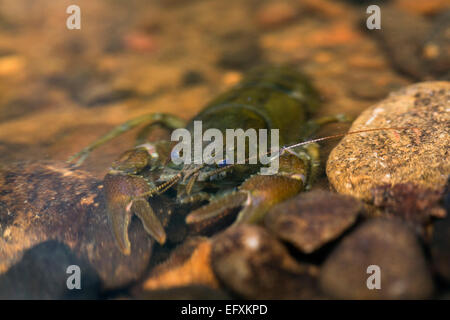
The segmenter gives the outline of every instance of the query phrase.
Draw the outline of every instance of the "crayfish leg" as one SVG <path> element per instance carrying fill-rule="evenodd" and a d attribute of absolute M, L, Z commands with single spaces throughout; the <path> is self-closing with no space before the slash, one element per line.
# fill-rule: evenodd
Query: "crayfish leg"
<path fill-rule="evenodd" d="M 241 186 L 241 190 L 247 190 L 249 196 L 242 209 L 239 213 L 235 222 L 235 224 L 246 223 L 258 223 L 262 221 L 267 211 L 275 205 L 297 194 L 303 190 L 303 183 L 301 180 L 279 175 L 268 176 L 264 175 L 254 175 Z"/>
<path fill-rule="evenodd" d="M 149 128 L 151 128 L 153 124 L 160 123 L 170 129 L 180 128 L 185 126 L 185 120 L 182 119 L 174 115 L 163 113 L 152 113 L 150 114 L 145 114 L 127 121 L 117 126 L 95 141 L 71 157 L 67 161 L 69 164 L 74 162 L 73 166 L 77 167 L 81 165 L 89 155 L 93 151 L 104 144 L 130 130 L 142 124 L 146 124 L 146 127 L 142 130 L 148 130 L 139 134 L 138 141 L 139 142 L 144 134 L 148 133 Z"/>
<path fill-rule="evenodd" d="M 189 224 L 199 223 L 224 214 L 228 210 L 233 209 L 239 207 L 244 204 L 248 197 L 248 193 L 241 191 L 237 191 L 214 200 L 187 215 L 186 219 L 186 223 Z"/>

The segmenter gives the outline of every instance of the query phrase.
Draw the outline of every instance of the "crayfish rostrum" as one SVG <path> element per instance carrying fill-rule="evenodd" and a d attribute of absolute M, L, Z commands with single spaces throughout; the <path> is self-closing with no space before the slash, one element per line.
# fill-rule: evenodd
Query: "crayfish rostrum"
<path fill-rule="evenodd" d="M 260 221 L 271 207 L 304 190 L 311 184 L 319 167 L 318 145 L 314 143 L 305 144 L 293 149 L 282 149 L 275 155 L 279 163 L 277 172 L 271 175 L 260 175 L 257 170 L 262 164 L 230 164 L 224 161 L 208 165 L 203 164 L 175 165 L 170 157 L 173 143 L 169 141 L 143 142 L 142 137 L 156 122 L 171 130 L 182 128 L 193 131 L 194 121 L 201 121 L 203 130 L 214 128 L 224 133 L 228 129 L 279 129 L 279 144 L 283 146 L 305 140 L 313 134 L 322 123 L 345 120 L 344 116 L 332 116 L 314 120 L 310 119 L 320 105 L 319 96 L 306 77 L 289 67 L 270 67 L 256 69 L 251 72 L 236 86 L 210 103 L 188 123 L 174 115 L 159 113 L 148 114 L 122 124 L 71 158 L 70 162 L 78 158 L 78 166 L 93 149 L 126 131 L 140 125 L 144 125 L 135 148 L 124 153 L 114 163 L 104 179 L 108 214 L 114 235 L 121 252 L 129 255 L 131 246 L 128 237 L 128 226 L 133 213 L 141 219 L 146 231 L 162 245 L 166 239 L 165 230 L 152 209 L 152 198 L 172 189 L 176 191 L 175 201 L 179 204 L 193 204 L 208 201 L 209 203 L 189 213 L 186 218 L 186 223 L 191 224 L 200 223 L 219 216 L 227 210 L 241 207 L 235 223 L 252 223 Z"/>

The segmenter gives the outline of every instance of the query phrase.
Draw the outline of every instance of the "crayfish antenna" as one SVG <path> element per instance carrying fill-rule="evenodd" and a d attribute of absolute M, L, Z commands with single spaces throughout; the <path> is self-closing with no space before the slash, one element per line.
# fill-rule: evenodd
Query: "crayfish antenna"
<path fill-rule="evenodd" d="M 352 131 L 346 133 L 327 136 L 301 142 L 291 145 L 284 146 L 275 151 L 270 151 L 264 154 L 268 155 L 276 152 L 276 154 L 272 156 L 272 160 L 278 157 L 285 151 L 289 152 L 292 149 L 302 146 L 323 141 L 347 136 L 348 135 L 359 134 L 363 133 L 380 131 L 393 130 L 417 130 L 420 128 L 414 127 L 381 127 L 383 128 L 364 129 Z M 207 174 L 204 178 L 208 178 L 218 174 L 230 170 L 238 164 L 227 164 L 223 167 L 215 170 Z M 245 159 L 245 163 L 246 162 L 254 158 L 255 157 L 250 157 Z"/>
<path fill-rule="evenodd" d="M 415 127 L 381 127 L 383 128 L 364 129 L 352 131 L 346 133 L 327 136 L 310 140 L 298 143 L 280 148 L 280 153 L 279 151 L 278 157 L 282 152 L 283 150 L 287 150 L 291 149 L 308 144 L 320 142 L 326 140 L 338 138 L 347 136 L 348 135 L 358 134 L 372 132 L 380 131 L 397 130 L 416 130 L 419 128 Z"/>

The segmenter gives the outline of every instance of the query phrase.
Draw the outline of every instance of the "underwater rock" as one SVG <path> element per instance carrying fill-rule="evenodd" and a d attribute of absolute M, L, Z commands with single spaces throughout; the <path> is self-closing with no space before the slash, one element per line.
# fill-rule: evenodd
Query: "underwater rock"
<path fill-rule="evenodd" d="M 450 283 L 450 178 L 444 193 L 444 206 L 446 207 L 446 211 L 447 216 L 443 220 L 439 220 L 434 223 L 433 237 L 430 245 L 432 257 L 435 268 L 440 275 Z"/>
<path fill-rule="evenodd" d="M 395 68 L 404 73 L 418 80 L 423 79 L 427 76 L 428 72 L 424 60 L 416 53 L 420 52 L 420 47 L 431 29 L 431 25 L 427 20 L 422 17 L 418 16 L 390 7 L 383 7 L 382 12 L 382 32 L 370 32 L 370 34 L 377 38 Z"/>
<path fill-rule="evenodd" d="M 424 299 L 430 297 L 433 291 L 432 279 L 422 252 L 414 233 L 400 222 L 395 220 L 373 219 L 364 224 L 343 240 L 327 259 L 322 268 L 320 276 L 320 285 L 324 292 L 335 298 L 344 299 Z M 368 289 L 368 283 L 372 284 L 370 277 L 375 275 L 373 271 L 369 272 L 368 267 L 373 265 L 378 266 L 380 273 L 380 289 Z"/>
<path fill-rule="evenodd" d="M 235 31 L 237 32 L 231 32 L 224 35 L 222 41 L 227 44 L 221 48 L 221 52 L 217 62 L 218 66 L 225 69 L 240 70 L 248 69 L 260 63 L 263 57 L 262 50 L 257 40 L 257 35 L 250 33 Z"/>
<path fill-rule="evenodd" d="M 148 32 L 139 31 L 135 31 L 126 34 L 123 38 L 124 47 L 129 50 L 144 53 L 151 53 L 158 50 L 160 46 L 157 41 L 155 36 Z"/>
<path fill-rule="evenodd" d="M 243 226 L 232 227 L 214 237 L 211 258 L 214 271 L 223 284 L 241 297 L 251 299 L 299 299 L 318 298 L 317 281 L 315 274 L 317 270 L 313 267 L 299 264 L 290 256 L 286 248 L 274 237 L 263 228 L 253 225 L 241 225 Z"/>
<path fill-rule="evenodd" d="M 422 47 L 422 55 L 429 70 L 434 74 L 440 76 L 448 75 L 450 68 L 450 10 L 448 10 L 439 15 L 434 23 L 431 31 L 427 37 L 425 43 Z M 447 77 L 445 80 L 449 80 Z"/>
<path fill-rule="evenodd" d="M 282 203 L 270 210 L 266 217 L 265 222 L 266 228 L 271 231 L 279 238 L 291 243 L 297 248 L 305 253 L 311 253 L 330 241 L 335 239 L 354 223 L 359 213 L 362 209 L 362 203 L 353 197 L 337 194 L 320 190 L 301 194 Z"/>
<path fill-rule="evenodd" d="M 450 11 L 444 12 L 432 21 L 429 21 L 419 15 L 414 14 L 388 6 L 383 8 L 382 13 L 382 32 L 371 32 L 377 38 L 389 57 L 393 66 L 401 72 L 410 76 L 418 80 L 425 79 L 445 79 L 450 64 L 449 51 L 449 26 L 450 28 L 449 19 Z"/>
<path fill-rule="evenodd" d="M 26 249 L 48 240 L 57 240 L 65 244 L 81 259 L 85 260 L 96 270 L 102 282 L 102 286 L 107 289 L 121 287 L 139 278 L 144 272 L 150 260 L 153 243 L 137 219 L 132 220 L 129 232 L 130 240 L 133 244 L 131 253 L 128 257 L 119 252 L 111 232 L 106 214 L 101 182 L 84 171 L 71 169 L 64 163 L 53 161 L 31 163 L 19 163 L 0 169 L 0 274 L 6 272 L 21 259 Z"/>
<path fill-rule="evenodd" d="M 445 219 L 434 222 L 434 227 L 433 236 L 431 244 L 431 251 L 434 265 L 437 271 L 446 281 L 450 282 L 450 216 L 447 216 Z"/>
<path fill-rule="evenodd" d="M 91 108 L 101 106 L 119 101 L 133 96 L 134 92 L 127 88 L 115 88 L 111 82 L 110 75 L 104 72 L 95 71 L 95 67 L 91 66 L 89 67 L 80 67 L 76 72 L 68 74 L 55 74 L 50 76 L 47 80 L 48 84 L 67 91 L 73 101 L 83 107 Z"/>
<path fill-rule="evenodd" d="M 443 191 L 426 188 L 422 188 L 411 183 L 403 183 L 405 184 L 387 185 L 378 186 L 372 189 L 373 199 L 373 204 L 378 207 L 384 209 L 385 213 L 401 218 L 410 223 L 415 227 L 421 228 L 430 222 L 432 217 L 438 218 L 442 218 L 446 216 L 445 210 L 440 204 L 443 193 Z"/>
<path fill-rule="evenodd" d="M 87 263 L 76 256 L 68 246 L 56 241 L 48 241 L 39 244 L 25 251 L 21 260 L 10 268 L 6 273 L 0 275 L 0 299 L 93 299 L 98 298 L 100 290 L 100 280 L 95 270 Z M 80 289 L 74 288 L 70 290 L 67 285 L 68 278 L 75 272 L 67 272 L 69 266 L 78 266 L 80 271 Z"/>
<path fill-rule="evenodd" d="M 446 0 L 432 0 L 422 1 L 400 0 L 396 0 L 394 4 L 403 10 L 414 14 L 427 16 L 436 14 L 450 8 L 450 3 Z"/>
<path fill-rule="evenodd" d="M 202 72 L 194 70 L 187 70 L 182 76 L 181 82 L 181 86 L 188 87 L 190 87 L 198 85 L 204 83 L 206 80 L 204 75 Z"/>
<path fill-rule="evenodd" d="M 404 127 L 408 129 L 396 130 L 383 130 L 346 136 L 331 152 L 328 159 L 326 170 L 329 181 L 338 192 L 351 195 L 368 201 L 372 198 L 371 189 L 379 185 L 405 183 L 410 182 L 422 187 L 436 189 L 441 189 L 445 186 L 450 170 L 449 154 L 450 136 L 449 130 L 450 116 L 449 112 L 450 82 L 441 81 L 439 82 L 425 82 L 412 85 L 390 94 L 388 98 L 366 109 L 354 122 L 349 131 L 393 127 Z"/>
<path fill-rule="evenodd" d="M 270 3 L 261 6 L 256 13 L 256 21 L 259 27 L 263 28 L 268 29 L 279 27 L 287 24 L 291 22 L 297 18 L 299 11 L 292 3 L 278 1 Z"/>

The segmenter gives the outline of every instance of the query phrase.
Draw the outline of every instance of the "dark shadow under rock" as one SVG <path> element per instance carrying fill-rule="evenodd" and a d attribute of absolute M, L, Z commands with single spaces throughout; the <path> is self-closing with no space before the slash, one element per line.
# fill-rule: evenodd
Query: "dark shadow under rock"
<path fill-rule="evenodd" d="M 67 245 L 56 241 L 48 241 L 39 244 L 27 250 L 20 261 L 9 269 L 7 272 L 0 276 L 0 299 L 91 299 L 98 298 L 101 285 L 100 280 L 96 272 L 92 266 L 78 257 Z M 73 272 L 66 273 L 69 266 L 75 266 L 79 267 L 80 273 L 80 289 L 75 288 L 69 289 L 67 283 Z"/>

